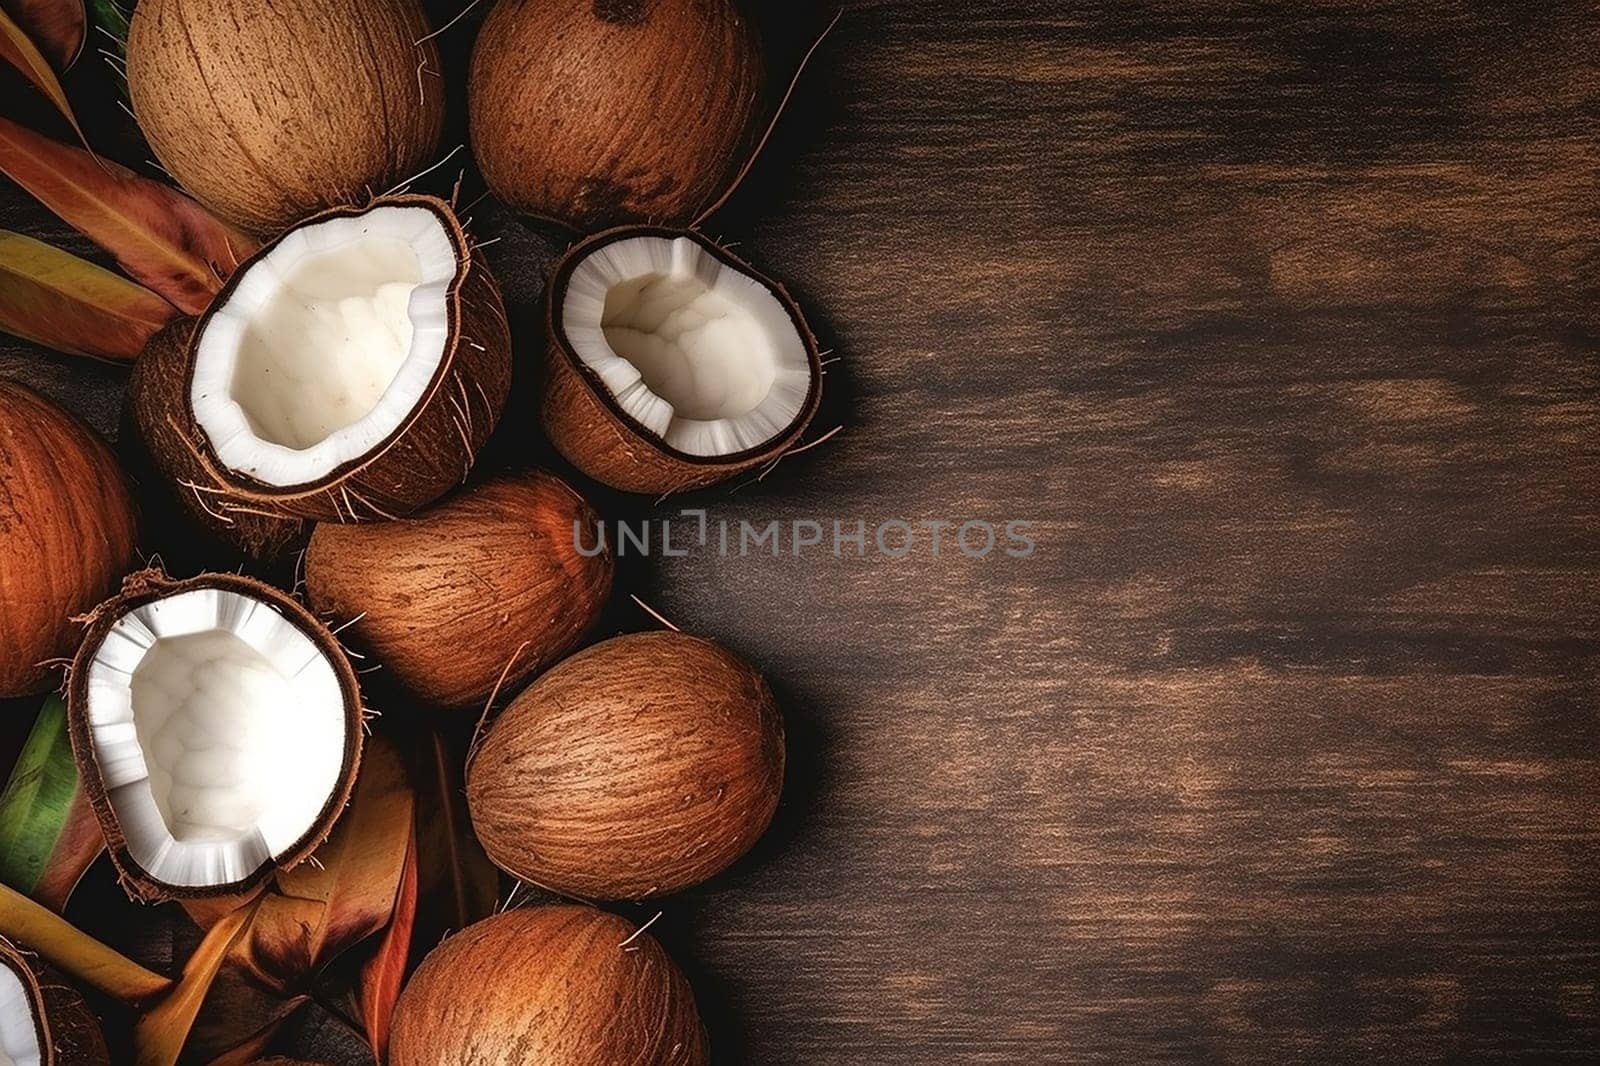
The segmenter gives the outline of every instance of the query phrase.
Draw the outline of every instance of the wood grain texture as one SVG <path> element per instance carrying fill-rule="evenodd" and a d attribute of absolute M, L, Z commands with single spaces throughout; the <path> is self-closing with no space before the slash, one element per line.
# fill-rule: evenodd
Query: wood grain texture
<path fill-rule="evenodd" d="M 1600 1044 L 1600 725 L 1595 714 L 1600 647 L 1600 15 L 1592 6 L 1441 3 L 862 0 L 850 3 L 764 163 L 710 229 L 792 289 L 835 361 L 815 431 L 845 431 L 757 483 L 693 496 L 717 520 L 1028 519 L 1039 547 L 1032 558 L 806 556 L 624 560 L 620 580 L 673 620 L 761 662 L 787 713 L 791 768 L 777 824 L 753 856 L 706 888 L 670 900 L 653 930 L 690 972 L 720 1061 L 764 1065 L 1582 1058 Z M 517 337 L 537 335 L 537 292 L 558 245 L 509 225 L 486 253 L 507 288 Z M 0 354 L 0 374 L 21 375 L 109 427 L 115 376 L 50 361 L 14 344 Z M 13 195 L 0 213 L 13 229 L 54 232 Z M 594 494 L 608 512 L 676 510 Z M 331 1030 L 311 1020 L 292 1034 L 309 1045 Z M 814 25 L 797 17 L 781 39 L 802 44 Z M 649 623 L 620 609 L 612 628 Z"/>

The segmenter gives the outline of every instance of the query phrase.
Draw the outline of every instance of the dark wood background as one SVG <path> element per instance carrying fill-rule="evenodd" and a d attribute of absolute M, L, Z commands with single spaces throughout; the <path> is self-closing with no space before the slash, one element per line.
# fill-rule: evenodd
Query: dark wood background
<path fill-rule="evenodd" d="M 779 824 L 752 858 L 707 888 L 667 902 L 657 931 L 692 972 L 723 1060 L 761 1064 L 862 1064 L 1583 1058 L 1600 1048 L 1600 538 L 1600 11 L 1591 4 L 856 0 L 827 44 L 756 178 L 708 228 L 792 286 L 837 354 L 817 429 L 843 433 L 753 485 L 692 500 L 728 520 L 1031 520 L 1040 547 L 1033 557 L 782 558 L 697 555 L 634 567 L 632 587 L 680 626 L 718 637 L 766 666 L 789 714 L 792 768 Z M 26 379 L 113 431 L 120 373 L 55 359 L 6 341 L 0 373 Z M 557 242 L 484 215 L 505 239 L 488 250 L 527 322 Z M 67 241 L 67 231 L 8 191 L 0 224 Z M 774 39 L 789 59 L 820 19 L 807 9 Z M 650 624 L 623 606 L 611 628 Z"/>

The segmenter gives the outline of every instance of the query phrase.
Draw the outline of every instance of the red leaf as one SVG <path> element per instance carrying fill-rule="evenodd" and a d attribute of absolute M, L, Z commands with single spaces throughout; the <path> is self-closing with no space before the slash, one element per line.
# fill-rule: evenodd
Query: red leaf
<path fill-rule="evenodd" d="M 214 218 L 205 208 L 173 188 L 141 176 L 113 162 L 96 158 L 84 150 L 48 138 L 0 117 L 0 170 L 75 228 L 109 252 L 127 273 L 191 316 L 204 312 L 228 275 L 256 246 L 254 241 Z"/>
<path fill-rule="evenodd" d="M 362 1021 L 377 1063 L 386 1061 L 388 1038 L 394 1010 L 403 986 L 410 954 L 418 901 L 417 842 L 413 832 L 393 913 L 374 954 L 361 968 L 359 994 Z"/>
<path fill-rule="evenodd" d="M 77 60 L 85 42 L 87 19 L 84 0 L 6 0 L 0 5 L 29 37 L 57 71 L 65 71 Z"/>
<path fill-rule="evenodd" d="M 176 314 L 172 306 L 148 290 L 98 266 L 20 234 L 0 230 L 0 329 L 61 352 L 127 362 L 136 359 L 151 336 Z"/>
<path fill-rule="evenodd" d="M 14 67 L 48 99 L 70 124 L 81 141 L 87 143 L 66 95 L 55 73 L 37 46 L 9 15 L 0 9 L 0 60 Z"/>

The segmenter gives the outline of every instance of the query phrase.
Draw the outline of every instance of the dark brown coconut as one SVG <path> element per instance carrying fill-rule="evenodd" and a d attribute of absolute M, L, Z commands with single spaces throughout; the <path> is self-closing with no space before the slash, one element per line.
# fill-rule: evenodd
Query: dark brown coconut
<path fill-rule="evenodd" d="M 68 724 L 74 754 L 87 796 L 99 822 L 111 859 L 130 898 L 150 902 L 235 894 L 255 887 L 279 870 L 291 869 L 307 858 L 328 837 L 351 796 L 360 763 L 364 730 L 364 712 L 356 675 L 336 637 L 296 600 L 264 582 L 233 574 L 206 574 L 188 579 L 174 580 L 154 567 L 128 576 L 119 595 L 100 605 L 88 619 L 83 641 L 70 669 L 67 690 Z M 332 667 L 341 693 L 345 717 L 344 742 L 338 785 L 330 792 L 313 825 L 303 836 L 248 876 L 230 882 L 196 887 L 164 883 L 141 866 L 130 853 L 126 834 L 105 785 L 105 774 L 96 752 L 89 719 L 90 669 L 100 648 L 119 619 L 140 606 L 196 589 L 216 589 L 249 597 L 299 630 Z"/>
<path fill-rule="evenodd" d="M 305 583 L 310 604 L 326 618 L 355 620 L 344 633 L 383 665 L 384 674 L 433 706 L 480 709 L 498 683 L 513 692 L 529 675 L 571 649 L 596 620 L 610 592 L 614 566 L 609 548 L 586 554 L 604 540 L 595 514 L 582 497 L 551 473 L 534 471 L 500 476 L 460 492 L 418 516 L 387 523 L 317 526 L 305 558 Z"/>
<path fill-rule="evenodd" d="M 626 1063 L 630 1066 L 701 1066 L 708 1061 L 707 1041 L 688 981 L 658 942 L 623 918 L 585 906 L 553 905 L 514 910 L 488 918 L 447 939 L 426 958 L 405 989 L 395 1011 L 389 1066 L 592 1066 Z"/>
<path fill-rule="evenodd" d="M 444 94 L 438 51 L 418 0 L 138 0 L 127 38 L 128 90 L 138 122 L 163 166 L 180 184 L 223 217 L 254 233 L 271 233 L 326 207 L 356 203 L 393 188 L 427 166 L 437 153 L 444 118 Z"/>
<path fill-rule="evenodd" d="M 34 955 L 0 937 L 0 967 L 11 972 L 21 984 L 32 1011 L 38 1045 L 41 1052 L 41 1066 L 106 1066 L 111 1060 L 99 1022 L 79 994 Z"/>
<path fill-rule="evenodd" d="M 621 223 L 651 221 L 688 226 L 724 192 L 753 146 L 752 128 L 763 107 L 764 66 L 759 36 L 731 0 L 500 0 L 485 21 L 474 49 L 468 84 L 472 145 L 486 181 L 499 199 L 520 211 L 588 230 Z"/>
<path fill-rule="evenodd" d="M 271 562 L 304 545 L 311 525 L 304 519 L 271 514 L 237 495 L 213 475 L 190 444 L 183 413 L 187 408 L 185 367 L 195 320 L 175 319 L 154 336 L 146 345 L 131 373 L 124 409 L 124 425 L 132 430 L 121 443 L 132 455 L 137 476 L 150 483 L 169 511 L 176 510 L 211 541 L 253 560 Z M 191 531 L 184 527 L 176 535 L 187 536 Z"/>
<path fill-rule="evenodd" d="M 546 302 L 547 355 L 540 418 L 552 443 L 567 460 L 597 481 L 625 491 L 666 494 L 708 486 L 774 461 L 796 445 L 816 413 L 821 401 L 822 369 L 817 343 L 798 305 L 783 286 L 696 231 L 627 226 L 591 237 L 568 250 L 552 275 Z M 624 412 L 598 376 L 577 356 L 563 322 L 565 293 L 573 272 L 587 258 L 610 244 L 635 237 L 687 238 L 725 264 L 765 286 L 783 306 L 805 347 L 811 373 L 811 386 L 799 415 L 779 434 L 753 449 L 727 455 L 699 456 L 682 453 Z"/>
<path fill-rule="evenodd" d="M 260 523 L 244 532 L 246 541 L 278 547 L 293 541 L 292 527 L 280 520 L 362 521 L 400 517 L 426 505 L 463 481 L 502 413 L 510 386 L 511 354 L 509 330 L 499 286 L 473 248 L 449 204 L 432 196 L 384 196 L 361 208 L 337 207 L 300 223 L 243 263 L 186 338 L 178 378 L 164 372 L 133 396 L 136 422 L 148 433 L 146 440 L 158 468 L 200 506 L 216 512 L 214 523 L 250 515 L 281 521 Z M 224 465 L 194 415 L 191 395 L 198 346 L 212 319 L 254 267 L 292 231 L 331 219 L 361 216 L 380 207 L 415 207 L 430 210 L 443 224 L 456 254 L 457 272 L 448 292 L 449 337 L 443 356 L 423 396 L 396 430 L 376 447 L 311 482 L 288 486 L 272 486 Z M 180 334 L 165 332 L 160 337 L 168 343 Z"/>
<path fill-rule="evenodd" d="M 0 699 L 49 689 L 59 676 L 59 661 L 75 650 L 79 630 L 72 617 L 86 612 L 110 594 L 133 564 L 136 538 L 135 509 L 121 471 L 108 448 L 86 424 L 32 390 L 0 378 Z"/>
<path fill-rule="evenodd" d="M 705 880 L 728 867 L 755 843 L 774 815 L 782 785 L 784 761 L 783 723 L 768 686 L 752 667 L 711 641 L 670 631 L 616 637 L 569 658 L 533 682 L 491 726 L 468 768 L 467 792 L 472 822 L 491 860 L 524 881 L 583 898 L 636 899 L 675 891 Z"/>

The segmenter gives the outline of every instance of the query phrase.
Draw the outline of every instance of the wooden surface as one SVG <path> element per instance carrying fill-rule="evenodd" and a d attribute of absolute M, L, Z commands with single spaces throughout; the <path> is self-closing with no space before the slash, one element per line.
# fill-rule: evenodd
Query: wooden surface
<path fill-rule="evenodd" d="M 690 970 L 725 1062 L 861 1064 L 1581 1058 L 1600 1046 L 1600 736 L 1596 708 L 1600 618 L 1600 12 L 1592 4 L 852 1 L 755 180 L 708 228 L 793 287 L 837 355 L 817 432 L 843 423 L 842 434 L 748 487 L 693 498 L 728 520 L 1032 520 L 1034 557 L 723 558 L 704 552 L 633 568 L 633 587 L 677 624 L 721 639 L 765 665 L 790 717 L 791 774 L 778 825 L 753 858 L 706 889 L 666 902 L 657 930 Z M 0 373 L 32 380 L 110 429 L 117 378 L 6 343 Z M 554 243 L 508 226 L 491 256 L 528 320 Z M 0 225 L 60 234 L 10 191 Z"/>

